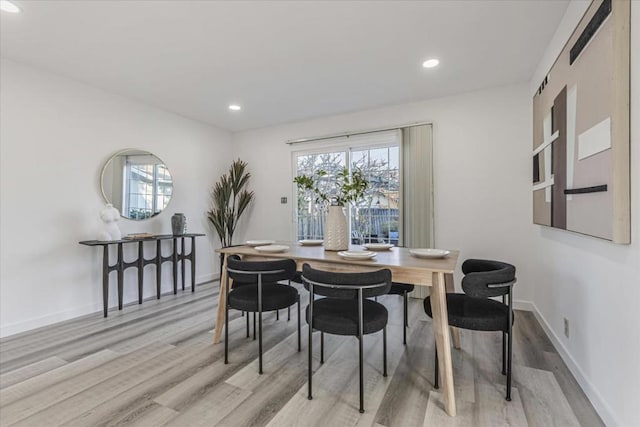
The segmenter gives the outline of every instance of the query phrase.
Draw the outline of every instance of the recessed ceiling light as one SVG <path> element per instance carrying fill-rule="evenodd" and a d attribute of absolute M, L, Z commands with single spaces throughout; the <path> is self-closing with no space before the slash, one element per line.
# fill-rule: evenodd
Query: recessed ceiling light
<path fill-rule="evenodd" d="M 228 108 L 233 111 L 237 111 L 241 110 L 241 106 L 234 104 L 230 104 Z"/>
<path fill-rule="evenodd" d="M 20 8 L 18 6 L 11 2 L 7 0 L 0 0 L 0 10 L 11 13 L 18 13 L 20 12 Z"/>
<path fill-rule="evenodd" d="M 438 66 L 440 61 L 438 59 L 432 58 L 433 59 L 429 59 L 423 62 L 422 66 L 425 68 L 432 68 Z"/>

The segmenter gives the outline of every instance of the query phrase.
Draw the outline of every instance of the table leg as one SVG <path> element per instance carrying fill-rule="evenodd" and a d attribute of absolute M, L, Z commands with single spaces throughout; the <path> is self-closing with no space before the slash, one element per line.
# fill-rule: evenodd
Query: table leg
<path fill-rule="evenodd" d="M 117 282 L 118 292 L 118 309 L 122 311 L 123 305 L 123 279 L 124 267 L 123 262 L 124 264 L 123 257 L 123 244 L 118 242 L 118 250 L 117 273 L 117 278 L 118 284 Z"/>
<path fill-rule="evenodd" d="M 431 302 L 433 317 L 434 331 L 438 355 L 439 369 L 441 377 L 442 391 L 444 399 L 445 409 L 448 415 L 452 416 L 456 416 L 456 408 L 451 351 L 451 340 L 449 330 L 448 317 L 448 313 L 446 301 L 446 295 L 445 274 L 441 272 L 437 272 L 432 274 Z"/>
<path fill-rule="evenodd" d="M 185 255 L 185 239 L 183 236 L 181 239 L 181 257 L 180 255 L 181 263 L 181 273 L 182 289 L 184 292 L 185 286 L 185 260 L 186 262 Z"/>
<path fill-rule="evenodd" d="M 108 309 L 109 287 L 109 245 L 103 245 L 103 309 L 104 317 L 106 318 L 108 314 Z"/>
<path fill-rule="evenodd" d="M 454 293 L 455 291 L 454 279 L 453 274 L 445 274 L 445 285 L 447 293 Z M 460 343 L 460 335 L 459 328 L 454 327 L 450 327 L 453 343 L 454 348 L 459 349 L 461 348 Z"/>
<path fill-rule="evenodd" d="M 173 283 L 173 288 L 174 294 L 177 294 L 177 283 L 178 279 L 177 268 L 177 259 L 178 261 L 177 252 L 177 238 L 173 238 L 173 246 L 172 261 Z"/>
<path fill-rule="evenodd" d="M 196 270 L 195 266 L 196 258 L 196 250 L 195 237 L 191 237 L 191 252 L 190 256 L 191 278 L 191 284 L 192 292 L 195 292 L 195 274 Z"/>
<path fill-rule="evenodd" d="M 226 291 L 227 269 L 227 257 L 225 254 L 223 261 L 222 268 L 222 272 L 220 278 L 220 286 L 219 297 L 216 321 L 214 336 L 214 344 L 219 343 L 223 329 L 224 325 L 225 312 L 226 304 Z M 230 283 L 231 288 L 232 283 Z"/>

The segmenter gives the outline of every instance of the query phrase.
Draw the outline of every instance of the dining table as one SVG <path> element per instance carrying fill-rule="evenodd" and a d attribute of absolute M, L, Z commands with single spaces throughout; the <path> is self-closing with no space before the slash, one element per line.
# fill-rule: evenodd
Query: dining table
<path fill-rule="evenodd" d="M 244 260 L 294 259 L 300 272 L 305 263 L 317 269 L 335 272 L 361 272 L 390 269 L 393 282 L 404 283 L 430 287 L 434 334 L 436 341 L 444 408 L 448 415 L 456 416 L 456 409 L 451 348 L 453 342 L 454 347 L 459 348 L 459 333 L 457 328 L 449 327 L 446 297 L 447 292 L 453 292 L 453 276 L 457 263 L 459 254 L 458 250 L 448 250 L 448 255 L 441 258 L 425 258 L 414 256 L 409 248 L 395 247 L 388 250 L 375 252 L 375 257 L 368 259 L 347 259 L 340 256 L 338 251 L 329 251 L 320 245 L 314 246 L 304 245 L 297 242 L 273 242 L 284 247 L 281 252 L 265 252 L 248 245 L 231 246 L 215 250 L 223 256 L 222 274 L 220 280 L 219 300 L 214 335 L 214 343 L 219 343 L 223 331 L 226 301 L 226 284 L 227 278 L 226 261 L 229 255 L 239 255 Z M 362 251 L 364 247 L 357 245 L 350 245 L 349 251 Z"/>

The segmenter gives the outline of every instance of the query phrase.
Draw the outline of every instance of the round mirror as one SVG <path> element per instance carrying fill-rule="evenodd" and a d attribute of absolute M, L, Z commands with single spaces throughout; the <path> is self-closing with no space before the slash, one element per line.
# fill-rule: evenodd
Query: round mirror
<path fill-rule="evenodd" d="M 129 149 L 117 153 L 106 162 L 101 175 L 101 188 L 105 200 L 119 210 L 122 217 L 134 220 L 141 220 L 153 217 L 166 208 L 171 198 L 173 185 L 171 174 L 163 161 L 151 153 L 145 151 Z"/>

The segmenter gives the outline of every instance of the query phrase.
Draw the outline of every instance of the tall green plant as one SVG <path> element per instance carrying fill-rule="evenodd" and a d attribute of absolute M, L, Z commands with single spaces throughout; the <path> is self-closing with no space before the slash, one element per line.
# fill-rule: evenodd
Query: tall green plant
<path fill-rule="evenodd" d="M 211 193 L 212 202 L 211 209 L 207 212 L 207 216 L 217 233 L 223 247 L 232 245 L 233 236 L 240 218 L 250 204 L 253 200 L 255 195 L 253 191 L 249 191 L 245 188 L 247 185 L 251 175 L 247 170 L 247 163 L 237 158 L 230 167 L 228 173 L 222 175 L 219 181 L 214 184 Z"/>

